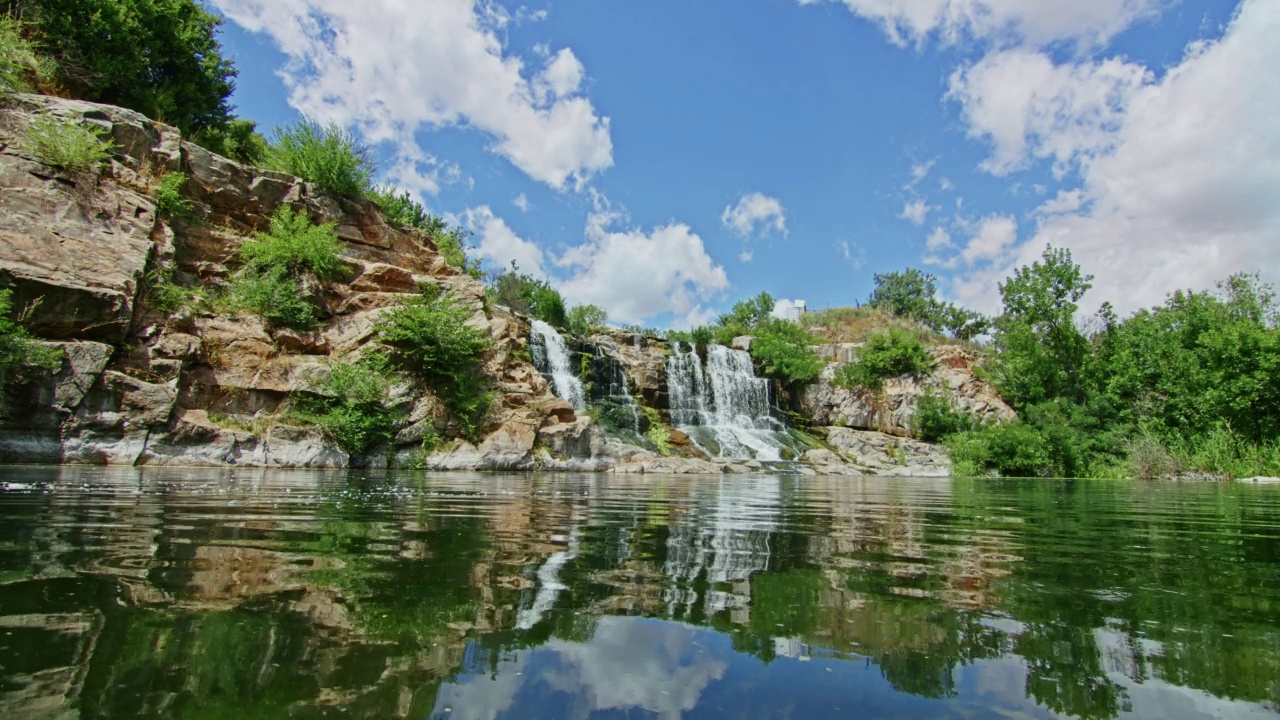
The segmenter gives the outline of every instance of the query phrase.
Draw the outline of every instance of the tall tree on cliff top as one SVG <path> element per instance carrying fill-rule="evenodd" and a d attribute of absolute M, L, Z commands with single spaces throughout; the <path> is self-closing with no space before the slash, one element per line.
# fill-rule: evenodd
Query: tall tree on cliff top
<path fill-rule="evenodd" d="M 2 0 L 5 13 L 22 21 L 25 31 L 41 53 L 57 62 L 57 83 L 75 98 L 124 106 L 177 127 L 185 133 L 224 127 L 232 117 L 228 99 L 233 91 L 236 72 L 229 60 L 223 58 L 214 33 L 222 21 L 193 0 Z"/>

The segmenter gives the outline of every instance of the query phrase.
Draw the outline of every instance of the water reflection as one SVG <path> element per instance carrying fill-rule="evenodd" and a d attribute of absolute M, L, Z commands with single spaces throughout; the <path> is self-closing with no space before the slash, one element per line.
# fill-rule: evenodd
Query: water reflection
<path fill-rule="evenodd" d="M 502 475 L 381 476 L 299 472 L 5 468 L 0 495 L 0 716 L 37 718 L 174 717 L 631 718 L 990 717 L 1280 717 L 1280 491 L 1259 487 L 773 477 L 677 478 Z"/>

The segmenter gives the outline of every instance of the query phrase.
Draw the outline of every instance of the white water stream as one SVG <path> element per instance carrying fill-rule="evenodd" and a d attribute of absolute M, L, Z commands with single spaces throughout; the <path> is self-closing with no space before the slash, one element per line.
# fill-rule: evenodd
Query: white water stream
<path fill-rule="evenodd" d="M 539 371 L 551 376 L 554 391 L 556 395 L 567 402 L 576 410 L 584 410 L 586 406 L 586 397 L 583 383 L 573 372 L 568 349 L 563 336 L 551 326 L 539 320 L 531 320 L 532 338 L 531 349 L 535 366 Z"/>
<path fill-rule="evenodd" d="M 717 345 L 708 347 L 705 366 L 695 347 L 676 342 L 667 364 L 668 384 L 672 422 L 711 455 L 724 458 L 754 458 L 760 460 L 780 460 L 783 446 L 776 434 L 785 428 L 770 413 L 769 381 L 755 377 L 749 353 Z"/>

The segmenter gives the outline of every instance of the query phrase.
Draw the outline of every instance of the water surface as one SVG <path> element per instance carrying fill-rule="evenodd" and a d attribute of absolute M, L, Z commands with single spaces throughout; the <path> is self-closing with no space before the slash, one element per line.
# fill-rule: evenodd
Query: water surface
<path fill-rule="evenodd" d="M 4 468 L 0 470 L 0 718 L 448 718 L 462 720 L 561 718 L 1280 718 L 1280 488 L 1254 486 L 736 476 L 704 478 L 520 475 L 382 475 L 308 472 Z"/>

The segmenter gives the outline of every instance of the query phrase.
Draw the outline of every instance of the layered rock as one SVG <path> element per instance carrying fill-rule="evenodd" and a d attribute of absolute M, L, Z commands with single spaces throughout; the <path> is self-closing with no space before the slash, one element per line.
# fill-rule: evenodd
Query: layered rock
<path fill-rule="evenodd" d="M 292 176 L 239 164 L 183 141 L 174 129 L 121 108 L 40 96 L 7 95 L 0 99 L 0 287 L 12 288 L 17 306 L 31 308 L 27 325 L 35 336 L 57 342 L 65 350 L 62 369 L 25 385 L 7 387 L 0 402 L 0 461 L 336 467 L 390 457 L 418 461 L 423 437 L 445 437 L 444 449 L 423 460 L 428 466 L 471 468 L 532 468 L 538 433 L 544 426 L 575 420 L 527 360 L 527 328 L 519 318 L 486 311 L 483 285 L 447 264 L 429 236 L 391 226 L 368 199 L 335 197 Z M 469 324 L 485 330 L 494 342 L 482 368 L 498 398 L 480 440 L 473 445 L 456 439 L 460 426 L 430 389 L 415 381 L 397 389 L 409 419 L 391 447 L 378 449 L 370 458 L 351 458 L 315 428 L 299 427 L 285 412 L 294 393 L 315 392 L 335 361 L 359 352 L 374 339 L 374 326 L 384 309 L 400 304 L 424 283 L 439 287 L 472 312 Z M 254 316 L 160 311 L 147 302 L 153 280 L 167 274 L 189 285 L 217 286 L 236 272 L 238 246 L 284 204 L 306 213 L 317 223 L 334 222 L 350 272 L 346 282 L 312 288 L 321 322 L 313 332 L 273 329 Z M 26 127 L 40 113 L 97 126 L 116 144 L 115 153 L 106 172 L 68 173 L 43 164 L 23 146 Z M 189 176 L 182 193 L 195 209 L 187 220 L 160 218 L 149 194 L 156 177 L 176 170 Z"/>
<path fill-rule="evenodd" d="M 921 377 L 907 376 L 886 379 L 880 389 L 859 388 L 847 389 L 834 384 L 833 379 L 841 365 L 856 361 L 859 344 L 823 345 L 817 348 L 819 355 L 833 361 L 823 371 L 818 381 L 806 387 L 797 397 L 795 409 L 817 427 L 831 426 L 874 431 L 905 438 L 913 436 L 915 411 L 920 397 L 930 395 L 945 398 L 957 410 L 971 414 L 983 421 L 1006 422 L 1016 417 L 1015 413 L 1002 399 L 991 384 L 974 372 L 979 357 L 974 351 L 957 345 L 945 345 L 932 348 L 934 363 L 930 374 Z"/>

